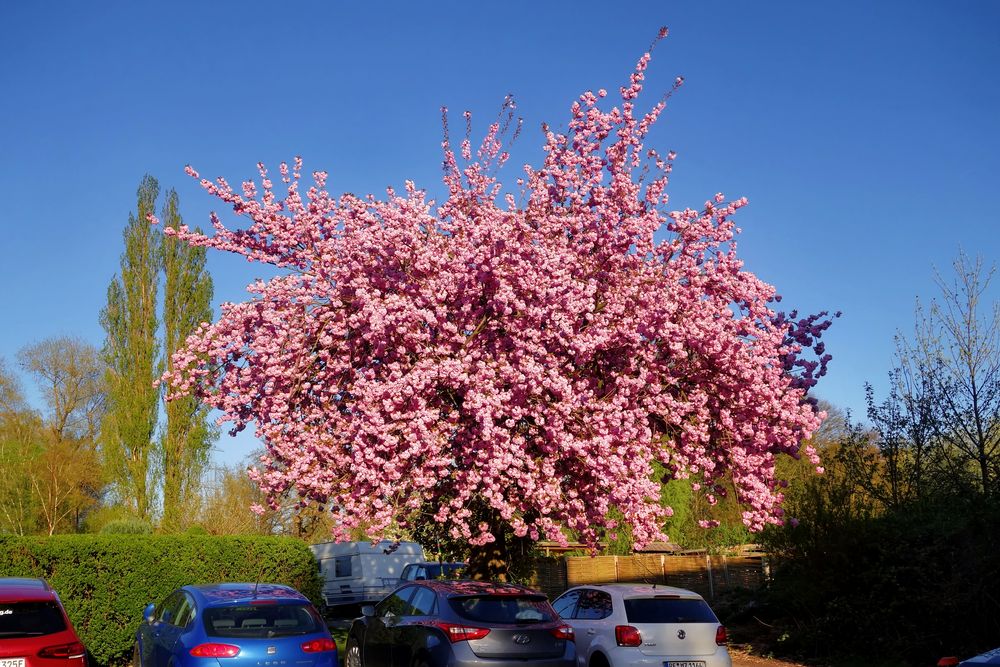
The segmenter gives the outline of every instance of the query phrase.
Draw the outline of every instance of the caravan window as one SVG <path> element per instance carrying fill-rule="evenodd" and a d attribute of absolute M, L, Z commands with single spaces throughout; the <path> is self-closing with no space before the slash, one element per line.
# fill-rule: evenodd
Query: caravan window
<path fill-rule="evenodd" d="M 334 576 L 337 578 L 348 577 L 352 577 L 352 557 L 348 555 L 349 556 L 340 556 L 335 558 L 335 572 Z"/>

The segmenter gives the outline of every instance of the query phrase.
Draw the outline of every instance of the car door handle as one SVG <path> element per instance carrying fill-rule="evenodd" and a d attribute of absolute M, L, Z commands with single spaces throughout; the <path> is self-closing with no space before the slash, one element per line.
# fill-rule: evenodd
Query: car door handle
<path fill-rule="evenodd" d="M 596 630 L 594 629 L 588 629 L 587 632 L 588 635 L 592 635 L 596 634 Z"/>

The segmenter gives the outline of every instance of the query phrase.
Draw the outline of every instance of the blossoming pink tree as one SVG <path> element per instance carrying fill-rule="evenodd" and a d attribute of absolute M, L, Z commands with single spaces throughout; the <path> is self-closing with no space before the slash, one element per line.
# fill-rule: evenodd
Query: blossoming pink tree
<path fill-rule="evenodd" d="M 232 231 L 213 214 L 214 236 L 167 229 L 188 242 L 238 254 L 286 270 L 281 276 L 251 285 L 252 300 L 223 306 L 218 322 L 203 325 L 175 358 L 176 373 L 165 378 L 178 393 L 195 393 L 223 412 L 237 431 L 252 423 L 268 450 L 253 476 L 272 498 L 292 488 L 304 499 L 332 508 L 338 538 L 361 526 L 373 537 L 407 527 L 429 507 L 443 530 L 473 545 L 472 570 L 487 577 L 503 574 L 503 549 L 487 567 L 487 555 L 504 529 L 529 539 L 578 540 L 593 546 L 616 527 L 608 512 L 617 507 L 639 544 L 665 538 L 660 529 L 672 510 L 661 506 L 652 464 L 659 460 L 673 477 L 693 476 L 704 494 L 720 493 L 719 478 L 730 476 L 751 530 L 782 521 L 780 482 L 773 476 L 776 457 L 797 452 L 821 419 L 805 394 L 830 357 L 805 357 L 829 322 L 819 316 L 796 321 L 774 311 L 775 289 L 745 270 L 736 250 L 733 214 L 747 202 L 716 195 L 700 210 L 668 211 L 665 190 L 673 159 L 642 146 L 667 97 L 642 114 L 635 109 L 650 57 L 642 56 L 616 107 L 606 110 L 606 91 L 584 93 L 573 105 L 566 133 L 544 128 L 544 162 L 538 169 L 527 167 L 510 192 L 503 189 L 496 175 L 508 157 L 503 143 L 518 132 L 510 100 L 474 155 L 468 132 L 457 147 L 443 140 L 446 201 L 437 205 L 412 183 L 383 197 L 331 196 L 322 171 L 303 194 L 301 160 L 280 169 L 280 193 L 261 164 L 261 181 L 233 189 L 223 178 L 200 183 L 250 223 Z"/>

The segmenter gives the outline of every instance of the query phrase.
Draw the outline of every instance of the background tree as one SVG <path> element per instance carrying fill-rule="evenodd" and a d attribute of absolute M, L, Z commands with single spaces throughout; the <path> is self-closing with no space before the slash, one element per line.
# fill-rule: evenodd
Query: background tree
<path fill-rule="evenodd" d="M 776 290 L 745 270 L 736 252 L 733 213 L 747 202 L 714 196 L 701 210 L 667 211 L 665 189 L 673 158 L 642 148 L 644 137 L 665 106 L 665 100 L 636 116 L 635 107 L 649 59 L 645 54 L 621 94 L 621 106 L 603 111 L 604 91 L 583 94 L 573 106 L 566 135 L 545 128 L 543 166 L 525 169 L 518 193 L 505 193 L 494 175 L 508 158 L 502 141 L 518 133 L 510 100 L 473 158 L 468 134 L 456 152 L 444 137 L 446 201 L 438 207 L 411 183 L 384 198 L 329 195 L 322 171 L 304 196 L 299 192 L 301 163 L 280 169 L 287 193 L 279 199 L 262 164 L 260 184 L 246 182 L 239 194 L 222 178 L 201 185 L 252 221 L 248 228 L 231 232 L 213 215 L 214 237 L 171 228 L 165 233 L 289 270 L 289 274 L 253 284 L 254 300 L 224 306 L 220 320 L 191 337 L 168 378 L 178 394 L 194 392 L 222 411 L 238 431 L 252 422 L 269 449 L 256 478 L 274 506 L 287 491 L 334 510 L 338 537 L 362 525 L 373 537 L 407 529 L 430 501 L 437 508 L 432 519 L 471 545 L 470 570 L 474 576 L 505 577 L 507 526 L 517 538 L 566 540 L 569 532 L 592 547 L 617 526 L 612 507 L 630 524 L 636 545 L 665 537 L 654 462 L 660 461 L 671 478 L 694 478 L 696 492 L 714 494 L 716 482 L 728 475 L 751 530 L 781 520 L 781 493 L 773 469 L 780 454 L 794 454 L 821 420 L 805 394 L 829 360 L 816 340 L 829 322 L 816 317 L 793 321 L 772 310 Z M 815 362 L 800 357 L 810 345 L 821 355 Z"/>
<path fill-rule="evenodd" d="M 202 526 L 208 533 L 216 535 L 235 535 L 250 534 L 271 535 L 282 534 L 282 512 L 278 509 L 268 508 L 259 513 L 250 512 L 252 506 L 263 506 L 267 501 L 263 493 L 257 485 L 250 480 L 245 467 L 235 466 L 228 468 L 221 468 L 210 471 L 203 488 L 204 497 L 198 517 L 198 525 Z"/>
<path fill-rule="evenodd" d="M 928 312 L 917 307 L 918 324 L 911 339 L 901 338 L 905 364 L 919 373 L 921 382 L 932 387 L 935 409 L 932 421 L 937 437 L 961 455 L 966 465 L 974 468 L 980 492 L 987 498 L 1000 493 L 1000 301 L 990 301 L 989 290 L 996 267 L 986 268 L 981 258 L 971 259 L 961 252 L 953 264 L 954 276 L 949 279 L 937 272 L 936 279 L 941 295 L 932 301 Z"/>
<path fill-rule="evenodd" d="M 19 352 L 20 366 L 34 378 L 45 403 L 44 431 L 37 456 L 26 471 L 47 533 L 52 535 L 66 523 L 71 530 L 78 531 L 85 516 L 101 499 L 104 483 L 97 447 L 96 438 L 104 407 L 102 380 L 103 369 L 98 350 L 84 341 L 68 337 L 57 337 L 27 346 Z"/>
<path fill-rule="evenodd" d="M 47 429 L 55 440 L 75 440 L 93 443 L 97 436 L 105 405 L 104 395 L 102 389 L 103 369 L 98 350 L 85 341 L 70 337 L 56 337 L 26 346 L 19 353 L 20 366 L 35 379 L 48 410 Z"/>
<path fill-rule="evenodd" d="M 4 359 L 0 358 L 0 469 L 3 473 L 0 477 L 0 533 L 27 534 L 34 532 L 37 524 L 37 509 L 29 473 L 38 454 L 38 443 L 42 430 L 41 420 L 25 401 L 19 378 L 7 365 Z"/>
<path fill-rule="evenodd" d="M 869 425 L 851 424 L 828 445 L 818 445 L 826 466 L 825 475 L 791 487 L 786 506 L 799 524 L 766 531 L 764 538 L 775 565 L 773 581 L 753 614 L 787 639 L 781 649 L 829 662 L 830 655 L 864 655 L 866 664 L 883 657 L 926 665 L 941 655 L 982 652 L 997 634 L 1000 608 L 997 578 L 998 552 L 993 544 L 1000 522 L 1000 497 L 997 492 L 1000 455 L 1000 321 L 997 299 L 989 292 L 994 271 L 960 253 L 951 278 L 936 274 L 940 294 L 926 309 L 918 303 L 914 334 L 897 336 L 897 356 L 887 396 L 879 401 L 870 385 L 867 389 Z M 801 464 L 793 471 L 783 471 L 791 478 L 804 473 Z"/>
<path fill-rule="evenodd" d="M 161 527 L 169 532 L 181 529 L 185 517 L 192 517 L 191 502 L 198 498 L 198 483 L 209 456 L 211 444 L 217 438 L 217 431 L 208 419 L 209 407 L 195 396 L 185 396 L 169 402 L 165 405 L 166 426 L 161 438 L 160 455 L 163 480 L 163 514 Z M 168 374 L 174 369 L 172 356 L 201 323 L 212 321 L 213 283 L 207 270 L 205 248 L 191 246 L 168 236 L 161 241 L 162 262 L 165 279 L 163 315 L 164 335 L 164 358 Z M 166 225 L 176 228 L 182 225 L 176 192 L 172 190 L 167 193 L 162 210 L 162 219 Z"/>
<path fill-rule="evenodd" d="M 131 213 L 123 235 L 125 248 L 120 261 L 120 275 L 114 277 L 108 289 L 106 306 L 101 315 L 101 323 L 106 333 L 103 355 L 106 367 L 107 412 L 101 428 L 101 442 L 105 463 L 111 475 L 117 496 L 138 519 L 148 520 L 154 507 L 155 493 L 154 441 L 160 392 L 153 384 L 162 369 L 158 360 L 159 344 L 157 338 L 157 306 L 159 251 L 158 235 L 148 224 L 148 217 L 153 215 L 159 188 L 156 178 L 146 175 L 137 190 L 137 212 Z"/>

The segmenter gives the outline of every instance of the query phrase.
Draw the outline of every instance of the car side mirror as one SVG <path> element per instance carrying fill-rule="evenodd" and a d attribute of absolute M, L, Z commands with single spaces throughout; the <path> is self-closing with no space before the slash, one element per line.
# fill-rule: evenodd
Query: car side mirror
<path fill-rule="evenodd" d="M 365 605 L 361 607 L 361 614 L 365 617 L 373 617 L 375 614 L 375 610 L 373 605 Z"/>
<path fill-rule="evenodd" d="M 149 623 L 153 623 L 155 608 L 155 603 L 149 603 L 145 608 L 143 614 L 144 619 Z"/>

